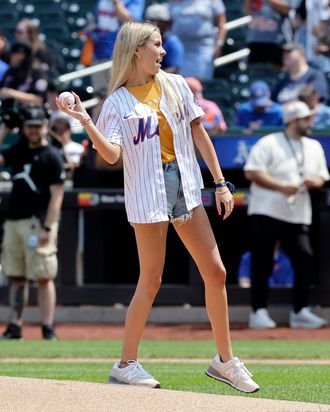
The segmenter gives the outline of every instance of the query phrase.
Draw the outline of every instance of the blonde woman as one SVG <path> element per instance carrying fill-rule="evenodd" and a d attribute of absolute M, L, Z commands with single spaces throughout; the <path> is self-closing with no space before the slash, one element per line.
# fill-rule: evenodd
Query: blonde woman
<path fill-rule="evenodd" d="M 194 149 L 194 142 L 203 157 L 216 183 L 216 202 L 218 213 L 221 214 L 221 204 L 225 205 L 224 219 L 233 211 L 234 201 L 225 181 L 213 146 L 201 122 L 203 111 L 195 102 L 187 83 L 181 76 L 166 73 L 161 70 L 161 64 L 165 51 L 162 46 L 162 40 L 157 26 L 149 23 L 128 22 L 119 31 L 115 47 L 111 80 L 109 87 L 109 96 L 105 101 L 96 126 L 80 103 L 79 97 L 75 94 L 76 104 L 72 109 L 57 99 L 58 108 L 78 119 L 84 126 L 96 149 L 106 161 L 112 164 L 118 161 L 122 154 L 124 167 L 125 203 L 128 219 L 135 232 L 140 265 L 140 275 L 135 293 L 127 311 L 121 360 L 115 363 L 110 374 L 109 382 L 122 383 L 152 387 L 160 387 L 160 383 L 145 370 L 137 360 L 138 345 L 155 297 L 160 287 L 165 257 L 166 239 L 169 223 L 173 226 L 195 261 L 204 280 L 207 312 L 211 323 L 218 353 L 212 361 L 206 372 L 209 376 L 229 384 L 233 387 L 244 392 L 254 392 L 259 388 L 241 361 L 233 356 L 230 338 L 226 290 L 225 285 L 226 273 L 201 197 L 202 180 Z"/>

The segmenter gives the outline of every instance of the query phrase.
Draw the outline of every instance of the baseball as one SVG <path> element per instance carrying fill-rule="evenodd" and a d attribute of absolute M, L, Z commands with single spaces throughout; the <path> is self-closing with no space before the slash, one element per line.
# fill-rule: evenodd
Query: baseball
<path fill-rule="evenodd" d="M 71 109 L 75 103 L 75 98 L 73 94 L 71 92 L 65 91 L 66 92 L 62 92 L 59 96 L 60 101 L 65 104 L 68 103 L 68 107 Z"/>

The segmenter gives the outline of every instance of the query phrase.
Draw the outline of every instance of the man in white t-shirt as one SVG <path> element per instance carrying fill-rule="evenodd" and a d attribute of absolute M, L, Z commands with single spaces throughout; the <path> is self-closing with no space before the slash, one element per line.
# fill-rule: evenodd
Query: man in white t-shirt
<path fill-rule="evenodd" d="M 293 102 L 288 104 L 285 113 L 285 120 L 286 126 L 283 132 L 269 134 L 261 139 L 253 146 L 244 168 L 246 178 L 251 181 L 250 195 L 248 213 L 250 221 L 251 259 L 251 304 L 253 309 L 249 317 L 249 326 L 256 329 L 273 328 L 277 325 L 270 317 L 267 310 L 268 290 L 268 279 L 272 271 L 274 250 L 277 239 L 281 241 L 283 249 L 289 257 L 293 265 L 295 273 L 295 280 L 293 288 L 293 310 L 290 314 L 290 327 L 312 329 L 324 326 L 326 321 L 312 313 L 308 307 L 310 282 L 313 269 L 313 254 L 310 243 L 309 232 L 312 219 L 311 201 L 309 191 L 321 188 L 329 178 L 325 155 L 322 147 L 318 141 L 306 137 L 310 131 L 313 113 L 304 102 Z"/>

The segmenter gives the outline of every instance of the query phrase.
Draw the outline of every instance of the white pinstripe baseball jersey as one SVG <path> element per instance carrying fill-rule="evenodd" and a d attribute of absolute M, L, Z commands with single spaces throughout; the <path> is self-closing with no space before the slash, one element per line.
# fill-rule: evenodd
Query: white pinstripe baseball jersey
<path fill-rule="evenodd" d="M 163 221 L 168 221 L 166 195 L 161 156 L 161 150 L 158 132 L 158 117 L 156 111 L 136 99 L 125 87 L 121 87 L 111 94 L 104 102 L 97 124 L 99 131 L 110 141 L 121 146 L 123 151 L 124 177 L 125 205 L 129 223 L 153 223 Z M 163 89 L 160 104 L 160 109 L 166 118 L 173 132 L 174 148 L 181 176 L 184 195 L 188 211 L 202 203 L 201 194 L 203 183 L 200 168 L 196 158 L 190 126 L 190 121 L 205 114 L 200 106 L 196 104 L 193 94 L 182 76 L 171 74 L 171 83 L 177 90 L 181 97 L 185 113 L 177 123 L 173 114 L 169 112 L 166 96 Z"/>

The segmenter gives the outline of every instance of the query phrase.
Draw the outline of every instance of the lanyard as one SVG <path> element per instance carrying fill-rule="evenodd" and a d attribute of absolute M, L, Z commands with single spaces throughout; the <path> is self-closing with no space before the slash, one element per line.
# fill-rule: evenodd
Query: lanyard
<path fill-rule="evenodd" d="M 304 174 L 304 165 L 305 161 L 303 144 L 301 140 L 302 155 L 300 160 L 299 157 L 292 144 L 289 137 L 284 133 L 284 135 L 285 137 L 292 154 L 294 156 L 296 163 L 299 175 L 303 180 Z"/>

